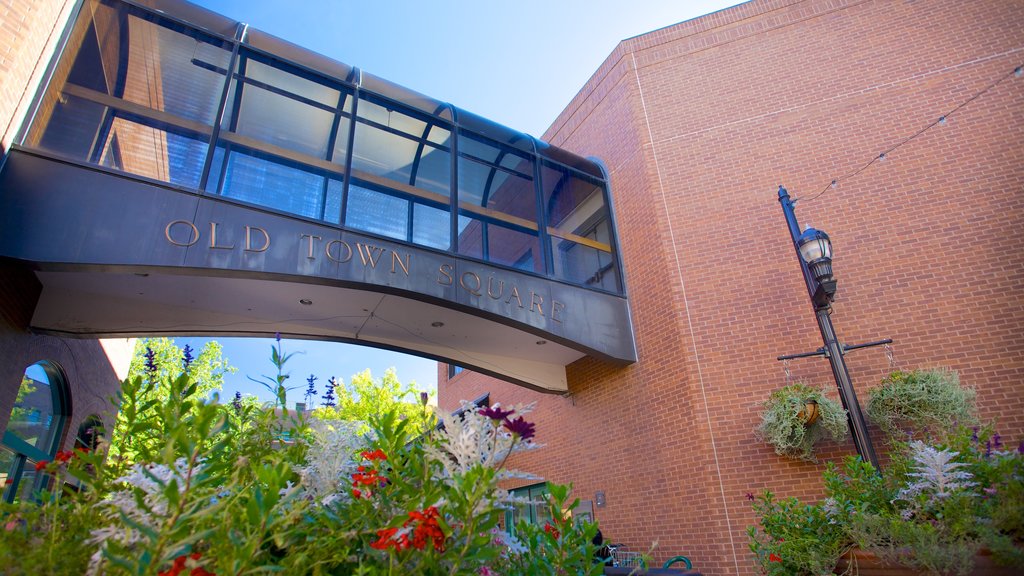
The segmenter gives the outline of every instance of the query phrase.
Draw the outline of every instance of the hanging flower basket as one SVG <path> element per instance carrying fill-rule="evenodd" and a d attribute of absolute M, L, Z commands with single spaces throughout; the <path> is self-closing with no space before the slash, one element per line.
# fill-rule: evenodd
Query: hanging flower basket
<path fill-rule="evenodd" d="M 817 401 L 809 398 L 805 403 L 804 409 L 798 413 L 798 417 L 803 421 L 806 426 L 812 425 L 818 421 L 820 414 Z"/>
<path fill-rule="evenodd" d="M 846 413 L 839 402 L 826 396 L 825 390 L 797 382 L 774 391 L 763 405 L 760 424 L 755 431 L 758 438 L 772 445 L 779 455 L 815 462 L 814 443 L 826 437 L 839 441 L 845 440 L 848 429 Z"/>

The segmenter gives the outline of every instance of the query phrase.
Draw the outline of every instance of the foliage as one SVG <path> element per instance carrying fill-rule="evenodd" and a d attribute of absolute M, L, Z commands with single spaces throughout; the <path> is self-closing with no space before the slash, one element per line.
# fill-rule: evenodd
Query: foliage
<path fill-rule="evenodd" d="M 388 368 L 382 378 L 374 379 L 369 369 L 354 375 L 347 385 L 332 378 L 333 388 L 327 388 L 337 393 L 336 406 L 331 406 L 326 404 L 314 412 L 317 417 L 338 419 L 350 421 L 368 422 L 372 415 L 395 411 L 401 418 L 409 420 L 412 428 L 421 431 L 425 430 L 431 418 L 429 410 L 420 401 L 420 394 L 415 384 L 411 382 L 404 385 L 400 382 L 394 368 Z"/>
<path fill-rule="evenodd" d="M 826 396 L 824 389 L 818 389 L 802 383 L 788 385 L 773 392 L 763 406 L 760 423 L 755 432 L 760 439 L 774 446 L 777 454 L 809 461 L 816 461 L 814 454 L 814 444 L 826 436 L 836 441 L 845 440 L 848 428 L 846 412 L 838 402 Z M 819 417 L 817 421 L 809 424 L 805 422 L 804 412 L 807 402 L 814 402 L 818 405 Z"/>
<path fill-rule="evenodd" d="M 275 338 L 276 342 L 271 347 L 271 361 L 275 368 L 277 373 L 273 377 L 265 375 L 261 376 L 262 380 L 248 377 L 248 379 L 266 388 L 275 398 L 275 407 L 287 411 L 287 392 L 299 388 L 299 386 L 291 387 L 286 387 L 285 383 L 290 377 L 289 373 L 284 372 L 284 368 L 285 364 L 296 352 L 286 354 L 283 352 L 280 333 L 276 333 Z"/>
<path fill-rule="evenodd" d="M 186 352 L 174 344 L 173 340 L 168 338 L 150 338 L 137 340 L 129 371 L 129 378 L 139 376 L 165 388 L 158 390 L 158 395 L 167 392 L 167 383 L 183 371 L 181 366 Z M 223 354 L 221 345 L 215 341 L 208 341 L 189 364 L 188 370 L 196 384 L 199 395 L 205 396 L 222 388 L 224 375 L 236 372 L 237 368 L 231 366 Z M 147 360 L 147 353 L 151 353 L 151 358 Z"/>
<path fill-rule="evenodd" d="M 498 482 L 528 476 L 503 467 L 510 453 L 534 448 L 533 425 L 523 419 L 529 407 L 465 407 L 461 419 L 441 414 L 442 429 L 426 435 L 395 408 L 368 416 L 368 434 L 356 433 L 357 424 L 336 419 L 305 419 L 305 415 L 264 409 L 241 397 L 225 405 L 205 400 L 193 373 L 186 371 L 153 382 L 138 374 L 124 382 L 122 424 L 128 434 L 146 438 L 130 463 L 106 457 L 103 446 L 95 452 L 61 452 L 55 462 L 41 463 L 40 471 L 53 477 L 52 486 L 33 500 L 1 505 L 0 558 L 6 574 L 203 575 L 277 573 L 292 574 L 585 574 L 593 572 L 592 525 L 575 526 L 559 518 L 547 532 L 521 528 L 528 537 L 522 544 L 502 535 L 498 526 L 509 497 Z M 550 485 L 552 512 L 565 509 L 569 488 Z M 279 374 L 286 358 L 275 348 Z M 154 399 L 152 389 L 167 390 Z M 286 428 L 292 441 L 281 441 Z"/>
<path fill-rule="evenodd" d="M 903 427 L 924 433 L 947 429 L 952 424 L 971 425 L 977 423 L 975 400 L 976 394 L 973 389 L 961 386 L 956 372 L 942 369 L 905 371 L 895 371 L 885 378 L 880 386 L 869 391 L 868 401 L 865 411 L 870 420 L 893 438 L 900 438 Z"/>
<path fill-rule="evenodd" d="M 203 397 L 221 389 L 224 375 L 236 371 L 223 356 L 219 343 L 210 340 L 194 358 L 190 348 L 180 349 L 168 338 L 138 340 L 129 370 L 129 375 L 123 384 L 116 404 L 121 408 L 116 419 L 109 446 L 113 474 L 122 474 L 136 462 L 152 462 L 155 454 L 165 448 L 167 427 L 161 423 L 157 409 L 166 398 L 175 393 L 182 394 L 185 390 L 172 391 L 179 375 L 187 373 L 191 388 L 190 396 Z M 191 410 L 198 405 L 194 399 L 181 404 L 183 419 L 191 416 Z M 190 358 L 186 365 L 185 358 Z"/>
<path fill-rule="evenodd" d="M 971 427 L 960 425 L 939 434 L 934 427 L 928 441 L 892 439 L 892 460 L 882 475 L 856 457 L 848 458 L 841 469 L 829 463 L 824 474 L 826 498 L 817 504 L 804 504 L 794 498 L 778 501 L 768 492 L 757 499 L 750 493 L 761 526 L 748 528 L 751 548 L 761 569 L 768 574 L 818 575 L 830 573 L 842 552 L 854 546 L 874 552 L 887 562 L 912 567 L 931 575 L 946 576 L 969 574 L 978 550 L 988 548 L 998 564 L 1024 568 L 1024 442 L 1015 447 L 1007 446 L 991 427 Z"/>
<path fill-rule="evenodd" d="M 850 545 L 841 527 L 830 520 L 823 507 L 819 505 L 805 505 L 795 498 L 777 500 L 770 491 L 766 491 L 758 498 L 748 495 L 754 502 L 754 509 L 760 518 L 761 528 L 748 526 L 749 546 L 764 573 L 773 576 L 818 576 L 832 573 L 839 556 L 848 549 Z"/>
<path fill-rule="evenodd" d="M 579 499 L 569 502 L 570 487 L 549 484 L 550 495 L 543 505 L 547 507 L 550 520 L 543 526 L 520 521 L 516 527 L 517 544 L 514 552 L 506 554 L 503 573 L 529 575 L 565 575 L 564 566 L 574 566 L 572 573 L 580 576 L 603 574 L 604 563 L 595 562 L 596 546 L 592 542 L 597 530 L 597 524 L 589 522 L 576 522 L 564 512 L 576 508 Z"/>

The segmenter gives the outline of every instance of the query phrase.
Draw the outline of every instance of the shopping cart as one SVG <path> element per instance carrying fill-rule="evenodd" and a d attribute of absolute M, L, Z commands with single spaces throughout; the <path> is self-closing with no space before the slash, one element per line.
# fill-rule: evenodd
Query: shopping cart
<path fill-rule="evenodd" d="M 627 546 L 619 544 L 620 545 L 609 545 L 608 548 L 611 553 L 612 562 L 611 566 L 622 567 L 637 567 L 646 569 L 646 563 L 643 558 L 643 554 L 639 552 L 633 552 L 626 550 Z"/>

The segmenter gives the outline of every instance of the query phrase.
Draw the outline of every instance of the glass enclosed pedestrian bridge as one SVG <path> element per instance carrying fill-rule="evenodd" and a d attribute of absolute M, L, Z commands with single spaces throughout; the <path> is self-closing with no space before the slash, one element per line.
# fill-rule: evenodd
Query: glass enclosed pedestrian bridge
<path fill-rule="evenodd" d="M 74 18 L 18 144 L 7 155 L 0 181 L 5 207 L 2 255 L 30 264 L 44 288 L 32 323 L 37 329 L 80 335 L 162 333 L 256 334 L 282 332 L 304 337 L 351 341 L 425 354 L 542 389 L 565 389 L 564 366 L 586 355 L 627 363 L 636 359 L 605 174 L 600 164 L 182 1 L 88 0 Z"/>

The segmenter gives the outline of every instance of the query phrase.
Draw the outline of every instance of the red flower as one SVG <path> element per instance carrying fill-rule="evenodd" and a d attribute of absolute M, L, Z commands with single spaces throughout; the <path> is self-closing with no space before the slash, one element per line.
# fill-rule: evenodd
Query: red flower
<path fill-rule="evenodd" d="M 39 472 L 46 468 L 46 467 L 50 462 L 45 460 L 41 460 L 43 461 L 40 461 L 35 464 L 35 468 L 36 472 Z"/>
<path fill-rule="evenodd" d="M 74 451 L 58 451 L 56 455 L 56 460 L 60 462 L 65 463 L 69 462 L 75 455 Z"/>
<path fill-rule="evenodd" d="M 413 537 L 411 545 L 418 549 L 424 549 L 429 539 L 436 551 L 443 552 L 444 548 L 445 537 L 442 530 L 438 524 L 437 519 L 440 514 L 436 507 L 430 506 L 422 512 L 415 511 L 409 512 L 409 519 L 404 526 L 408 526 L 412 523 L 416 523 L 412 533 Z"/>
<path fill-rule="evenodd" d="M 358 489 L 352 489 L 351 493 L 354 499 L 358 499 L 362 497 L 362 492 Z"/>
<path fill-rule="evenodd" d="M 159 572 L 157 576 L 177 576 L 187 569 L 186 563 L 190 558 L 194 563 L 198 562 L 201 557 L 201 553 L 195 552 L 187 556 L 183 555 L 178 557 L 174 560 L 171 568 L 167 570 Z M 216 574 L 200 566 L 192 568 L 189 572 L 189 576 L 216 576 Z"/>
<path fill-rule="evenodd" d="M 403 528 L 413 528 L 410 532 L 398 535 L 398 528 L 390 528 L 378 530 L 378 539 L 370 544 L 372 548 L 383 550 L 394 548 L 397 552 L 411 547 L 420 550 L 431 544 L 436 551 L 443 552 L 446 538 L 437 520 L 441 516 L 436 507 L 430 506 L 421 512 L 415 510 L 408 513 L 409 519 L 403 524 Z"/>
<path fill-rule="evenodd" d="M 364 451 L 360 454 L 364 459 L 371 460 L 388 460 L 386 455 L 381 449 L 377 449 L 373 451 Z"/>
<path fill-rule="evenodd" d="M 560 537 L 560 533 L 558 529 L 550 523 L 545 523 L 544 531 L 551 534 L 556 541 Z"/>
<path fill-rule="evenodd" d="M 389 528 L 385 529 L 377 530 L 378 539 L 370 544 L 371 547 L 380 550 L 386 550 L 387 548 L 396 544 L 392 539 L 397 532 L 397 528 Z M 395 549 L 398 549 L 397 545 Z"/>
<path fill-rule="evenodd" d="M 769 561 L 772 562 L 782 562 L 782 560 L 779 556 L 772 552 L 769 556 Z"/>

